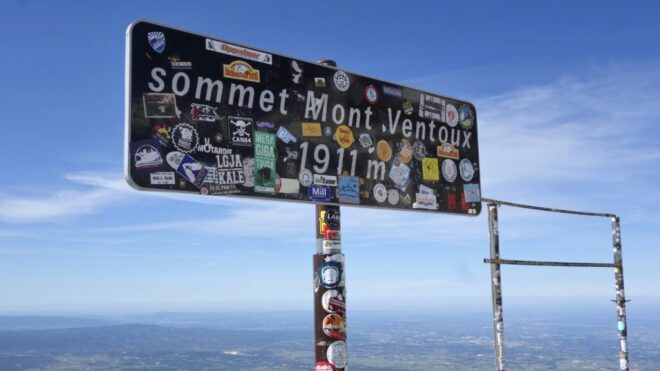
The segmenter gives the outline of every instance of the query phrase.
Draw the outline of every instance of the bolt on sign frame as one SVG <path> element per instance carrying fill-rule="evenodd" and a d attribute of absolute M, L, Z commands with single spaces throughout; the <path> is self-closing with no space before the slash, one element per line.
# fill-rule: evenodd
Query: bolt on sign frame
<path fill-rule="evenodd" d="M 332 63 L 315 63 L 155 23 L 139 20 L 128 26 L 126 47 L 125 178 L 130 185 L 139 190 L 180 192 L 311 203 L 316 205 L 317 252 L 314 256 L 317 352 L 317 369 L 342 369 L 346 366 L 344 282 L 339 223 L 339 205 L 475 216 L 481 212 L 481 197 L 476 108 L 469 102 L 337 69 Z"/>
<path fill-rule="evenodd" d="M 553 266 L 568 267 L 614 268 L 615 276 L 616 297 L 615 301 L 617 309 L 617 324 L 619 344 L 619 369 L 629 371 L 629 357 L 627 341 L 627 330 L 626 303 L 624 285 L 620 223 L 620 218 L 616 214 L 586 212 L 540 207 L 483 198 L 483 201 L 488 203 L 490 242 L 490 259 L 484 259 L 484 263 L 489 263 L 491 267 L 491 279 L 493 314 L 494 344 L 496 370 L 501 371 L 505 370 L 502 295 L 502 286 L 500 269 L 501 265 Z M 501 259 L 500 255 L 498 211 L 498 206 L 504 206 L 567 214 L 610 218 L 612 226 L 613 263 L 563 262 L 533 261 Z"/>

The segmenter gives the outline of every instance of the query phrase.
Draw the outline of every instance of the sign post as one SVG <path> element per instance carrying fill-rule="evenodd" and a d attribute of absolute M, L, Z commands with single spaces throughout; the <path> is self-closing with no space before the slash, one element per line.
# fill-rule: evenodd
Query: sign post
<path fill-rule="evenodd" d="M 135 21 L 127 30 L 126 59 L 126 107 L 125 176 L 128 183 L 139 190 L 198 193 L 205 196 L 231 196 L 315 204 L 317 248 L 314 257 L 314 281 L 316 370 L 342 370 L 346 368 L 346 318 L 344 256 L 341 249 L 340 205 L 476 216 L 482 210 L 476 108 L 469 102 L 337 69 L 333 61 L 311 62 L 146 21 Z"/>

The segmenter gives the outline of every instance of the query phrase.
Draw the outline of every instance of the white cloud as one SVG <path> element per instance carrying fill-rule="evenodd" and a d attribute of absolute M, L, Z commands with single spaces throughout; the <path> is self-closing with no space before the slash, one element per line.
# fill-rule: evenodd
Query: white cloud
<path fill-rule="evenodd" d="M 660 198 L 657 188 L 660 154 L 660 148 L 655 144 L 660 133 L 657 129 L 660 118 L 657 103 L 660 99 L 660 69 L 637 68 L 603 70 L 593 76 L 577 78 L 565 78 L 551 84 L 530 87 L 499 95 L 476 100 L 479 118 L 479 138 L 483 188 L 485 196 L 500 197 L 513 201 L 541 203 L 557 207 L 585 207 L 598 210 L 631 206 L 630 193 L 626 197 L 628 201 L 621 200 L 621 189 L 638 190 L 647 195 L 646 200 Z"/>

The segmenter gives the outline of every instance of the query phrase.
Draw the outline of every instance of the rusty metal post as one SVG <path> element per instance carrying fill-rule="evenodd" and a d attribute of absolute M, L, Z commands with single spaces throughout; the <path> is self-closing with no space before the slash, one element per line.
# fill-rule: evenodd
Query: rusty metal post
<path fill-rule="evenodd" d="M 341 250 L 340 211 L 339 206 L 316 205 L 316 234 L 317 242 L 316 253 L 313 258 L 314 276 L 314 326 L 315 348 L 315 370 L 344 370 L 347 366 L 346 343 L 346 321 L 344 256 Z"/>
<path fill-rule="evenodd" d="M 617 322 L 619 345 L 619 361 L 621 370 L 629 370 L 629 356 L 627 344 L 627 331 L 626 304 L 624 285 L 621 238 L 620 220 L 617 215 L 612 218 L 612 230 L 613 246 L 616 295 L 617 317 Z"/>
<path fill-rule="evenodd" d="M 501 286 L 501 277 L 500 264 L 491 262 L 491 281 L 492 295 L 493 317 L 494 339 L 494 344 L 496 360 L 496 370 L 501 371 L 505 371 L 504 362 L 504 350 L 503 327 L 502 295 Z M 491 261 L 499 261 L 500 257 L 499 246 L 499 234 L 497 205 L 493 203 L 488 203 L 489 219 L 490 245 L 490 257 Z"/>

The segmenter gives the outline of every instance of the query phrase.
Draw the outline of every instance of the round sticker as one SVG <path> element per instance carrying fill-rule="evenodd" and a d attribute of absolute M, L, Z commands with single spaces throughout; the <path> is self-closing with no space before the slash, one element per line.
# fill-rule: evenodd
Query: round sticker
<path fill-rule="evenodd" d="M 330 261 L 325 263 L 320 267 L 319 272 L 320 281 L 322 286 L 326 288 L 336 288 L 339 284 L 341 280 L 341 271 L 339 263 Z"/>
<path fill-rule="evenodd" d="M 345 72 L 341 71 L 337 71 L 334 75 L 334 83 L 336 88 L 341 91 L 344 92 L 348 90 L 350 85 L 349 77 L 348 76 Z"/>
<path fill-rule="evenodd" d="M 313 176 L 312 172 L 308 169 L 302 169 L 299 174 L 298 178 L 301 185 L 305 187 L 309 187 L 312 184 L 313 180 Z"/>
<path fill-rule="evenodd" d="M 399 200 L 399 194 L 398 190 L 394 189 L 389 189 L 391 190 L 388 190 L 387 200 L 389 204 L 394 205 L 398 204 Z"/>
<path fill-rule="evenodd" d="M 194 127 L 189 124 L 185 123 L 181 123 L 176 125 L 172 132 L 172 141 L 176 149 L 184 153 L 189 153 L 193 151 L 197 148 L 198 144 L 199 137 L 197 132 Z"/>
<path fill-rule="evenodd" d="M 475 171 L 472 162 L 468 159 L 462 159 L 459 164 L 459 169 L 461 178 L 465 181 L 468 182 L 472 180 L 475 173 Z"/>
<path fill-rule="evenodd" d="M 350 128 L 346 125 L 339 125 L 336 130 L 336 140 L 339 145 L 343 148 L 347 148 L 351 146 L 354 141 L 354 137 L 352 132 Z"/>
<path fill-rule="evenodd" d="M 341 315 L 345 314 L 345 304 L 344 300 L 343 295 L 340 294 L 338 290 L 328 290 L 323 294 L 322 299 L 322 305 L 325 310 L 330 313 L 338 313 Z"/>
<path fill-rule="evenodd" d="M 328 347 L 326 355 L 328 360 L 331 364 L 337 368 L 345 368 L 347 364 L 347 357 L 345 343 L 344 341 L 335 341 Z"/>
<path fill-rule="evenodd" d="M 336 314 L 329 314 L 323 319 L 322 326 L 323 331 L 325 335 L 332 339 L 337 340 L 346 340 L 346 333 L 344 321 L 340 315 Z"/>
<path fill-rule="evenodd" d="M 442 164 L 442 173 L 443 177 L 446 181 L 451 183 L 454 182 L 457 176 L 457 168 L 455 164 L 452 160 L 448 159 L 445 159 Z"/>
<path fill-rule="evenodd" d="M 473 114 L 470 108 L 466 105 L 462 105 L 459 109 L 458 112 L 459 122 L 464 129 L 469 130 L 473 127 L 474 123 L 474 119 Z"/>
<path fill-rule="evenodd" d="M 397 156 L 403 163 L 407 164 L 412 160 L 413 154 L 413 149 L 411 143 L 406 139 L 402 139 L 397 145 Z"/>
<path fill-rule="evenodd" d="M 456 108 L 451 104 L 447 104 L 446 109 L 446 123 L 451 127 L 455 127 L 458 123 L 458 112 Z"/>
<path fill-rule="evenodd" d="M 324 218 L 324 220 L 329 227 L 335 230 L 339 230 L 340 228 L 340 219 L 339 208 L 337 207 L 327 207 L 325 211 Z"/>
<path fill-rule="evenodd" d="M 413 152 L 414 156 L 418 161 L 422 161 L 427 155 L 427 151 L 425 146 L 421 141 L 417 140 L 413 143 Z"/>
<path fill-rule="evenodd" d="M 378 183 L 374 186 L 373 190 L 374 198 L 377 202 L 381 203 L 385 201 L 388 197 L 388 193 L 386 188 L 383 184 L 379 183 Z"/>
<path fill-rule="evenodd" d="M 376 153 L 379 160 L 384 161 L 386 162 L 390 160 L 392 156 L 392 150 L 390 145 L 387 141 L 383 140 L 380 140 L 377 144 L 376 149 Z"/>
<path fill-rule="evenodd" d="M 379 99 L 379 94 L 377 90 L 374 86 L 370 84 L 365 87 L 364 94 L 365 98 L 369 104 L 374 104 L 378 103 Z"/>
<path fill-rule="evenodd" d="M 617 323 L 618 329 L 619 331 L 623 331 L 625 328 L 625 323 L 622 321 L 618 321 Z"/>

